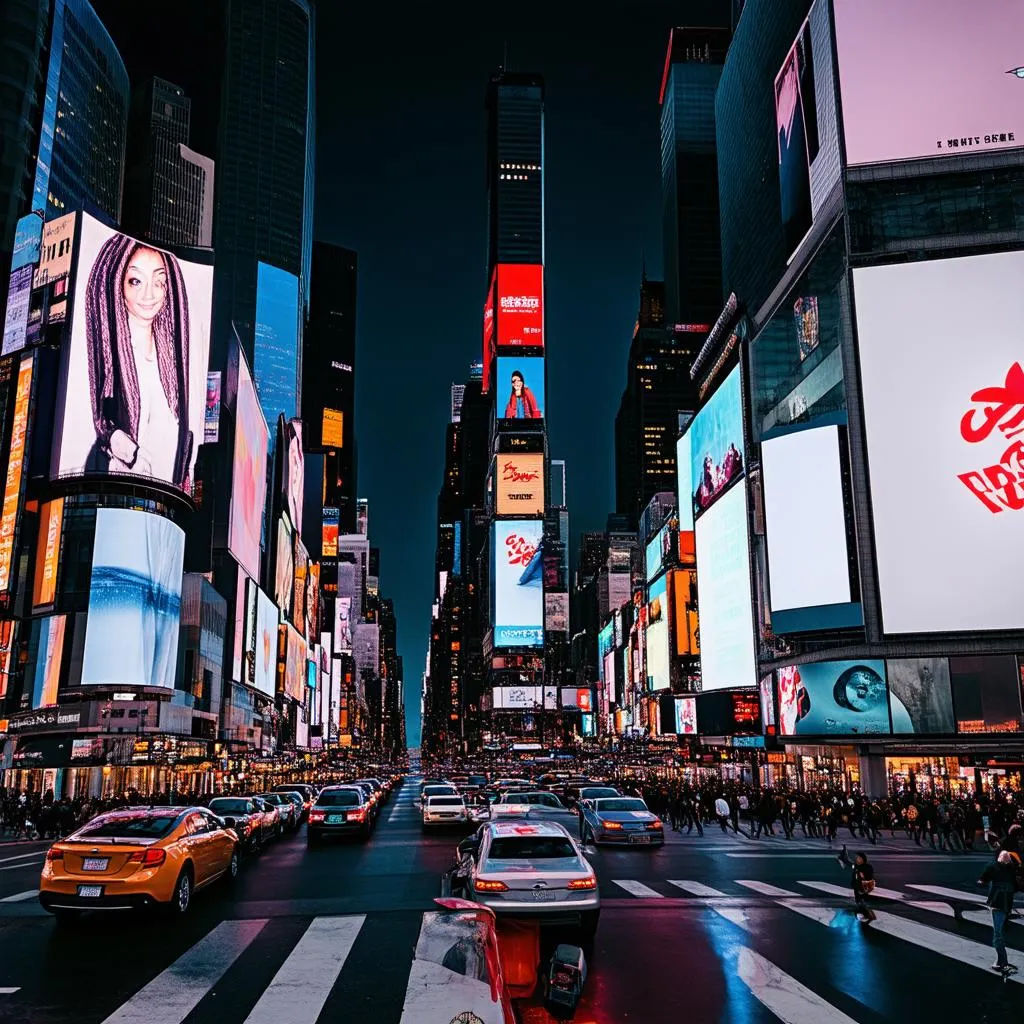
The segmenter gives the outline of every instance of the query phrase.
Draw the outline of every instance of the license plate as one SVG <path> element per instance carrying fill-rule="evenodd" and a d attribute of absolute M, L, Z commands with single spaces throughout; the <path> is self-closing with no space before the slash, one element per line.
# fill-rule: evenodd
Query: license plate
<path fill-rule="evenodd" d="M 85 858 L 83 862 L 83 870 L 88 871 L 106 871 L 109 862 L 109 858 Z"/>
<path fill-rule="evenodd" d="M 648 835 L 632 835 L 628 837 L 628 842 L 632 844 L 649 844 L 652 838 Z"/>
<path fill-rule="evenodd" d="M 555 898 L 555 893 L 550 891 L 542 890 L 532 890 L 532 898 L 536 901 L 553 901 Z"/>
<path fill-rule="evenodd" d="M 97 898 L 102 896 L 103 887 L 96 885 L 80 885 L 76 888 L 78 897 Z"/>
<path fill-rule="evenodd" d="M 339 824 L 345 821 L 345 816 L 336 814 L 334 815 L 327 815 L 325 820 L 327 824 Z"/>

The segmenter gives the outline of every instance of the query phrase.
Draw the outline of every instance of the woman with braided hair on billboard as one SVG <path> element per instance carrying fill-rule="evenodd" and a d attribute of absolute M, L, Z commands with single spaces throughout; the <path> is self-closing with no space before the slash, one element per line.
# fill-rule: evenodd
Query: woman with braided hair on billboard
<path fill-rule="evenodd" d="M 165 481 L 190 492 L 189 474 L 193 444 L 188 405 L 189 319 L 188 300 L 180 266 L 174 256 L 117 233 L 102 245 L 88 277 L 85 312 L 91 408 L 96 437 L 85 467 L 87 471 L 137 474 Z"/>

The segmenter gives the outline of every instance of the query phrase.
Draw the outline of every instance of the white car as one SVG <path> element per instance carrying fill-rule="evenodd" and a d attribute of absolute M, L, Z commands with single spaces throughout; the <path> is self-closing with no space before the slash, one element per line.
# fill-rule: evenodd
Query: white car
<path fill-rule="evenodd" d="M 459 792 L 453 785 L 445 783 L 440 783 L 436 784 L 432 784 L 422 787 L 419 800 L 420 803 L 424 808 L 429 798 L 435 796 L 458 796 Z"/>
<path fill-rule="evenodd" d="M 436 825 L 466 825 L 469 821 L 469 814 L 464 800 L 459 794 L 443 794 L 426 797 L 424 801 L 422 812 L 422 823 L 424 828 Z"/>

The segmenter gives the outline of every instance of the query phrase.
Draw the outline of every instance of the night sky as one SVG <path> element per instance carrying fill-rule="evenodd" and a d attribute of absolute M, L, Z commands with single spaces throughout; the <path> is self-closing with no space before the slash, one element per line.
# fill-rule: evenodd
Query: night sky
<path fill-rule="evenodd" d="M 464 382 L 471 362 L 480 357 L 482 305 L 486 284 L 486 89 L 490 73 L 507 59 L 512 71 L 540 71 L 546 80 L 546 306 L 548 425 L 552 458 L 565 458 L 573 549 L 581 531 L 602 529 L 614 503 L 614 419 L 625 380 L 627 352 L 637 311 L 642 259 L 651 278 L 661 276 L 661 203 L 658 93 L 669 29 L 674 23 L 704 23 L 687 3 L 557 4 L 575 11 L 553 21 L 549 2 L 479 5 L 472 19 L 460 23 L 437 3 L 392 5 L 321 3 L 318 8 L 316 237 L 359 251 L 357 418 L 359 493 L 370 500 L 369 538 L 381 551 L 381 593 L 394 598 L 404 665 L 410 744 L 419 740 L 419 697 L 430 621 L 436 517 L 452 382 Z"/>

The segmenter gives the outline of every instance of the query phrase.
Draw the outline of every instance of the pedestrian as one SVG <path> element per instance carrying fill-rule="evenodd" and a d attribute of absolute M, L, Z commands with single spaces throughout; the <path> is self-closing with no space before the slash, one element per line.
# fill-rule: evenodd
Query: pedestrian
<path fill-rule="evenodd" d="M 874 869 L 864 853 L 857 853 L 852 864 L 849 860 L 845 843 L 837 859 L 841 865 L 851 869 L 851 886 L 853 891 L 858 920 L 864 923 L 870 923 L 876 919 L 876 914 L 867 903 L 867 898 L 875 887 Z"/>
<path fill-rule="evenodd" d="M 727 832 L 727 826 L 730 816 L 730 807 L 724 795 L 719 795 L 714 804 L 716 816 L 723 832 Z"/>
<path fill-rule="evenodd" d="M 996 860 L 987 866 L 978 881 L 979 885 L 988 885 L 987 904 L 991 910 L 993 934 L 992 944 L 996 954 L 996 962 L 992 965 L 992 969 L 1004 975 L 1016 973 L 1018 968 L 1008 962 L 1004 933 L 1006 923 L 1012 911 L 1017 879 L 1015 864 L 1011 852 L 1004 850 L 999 852 Z"/>

